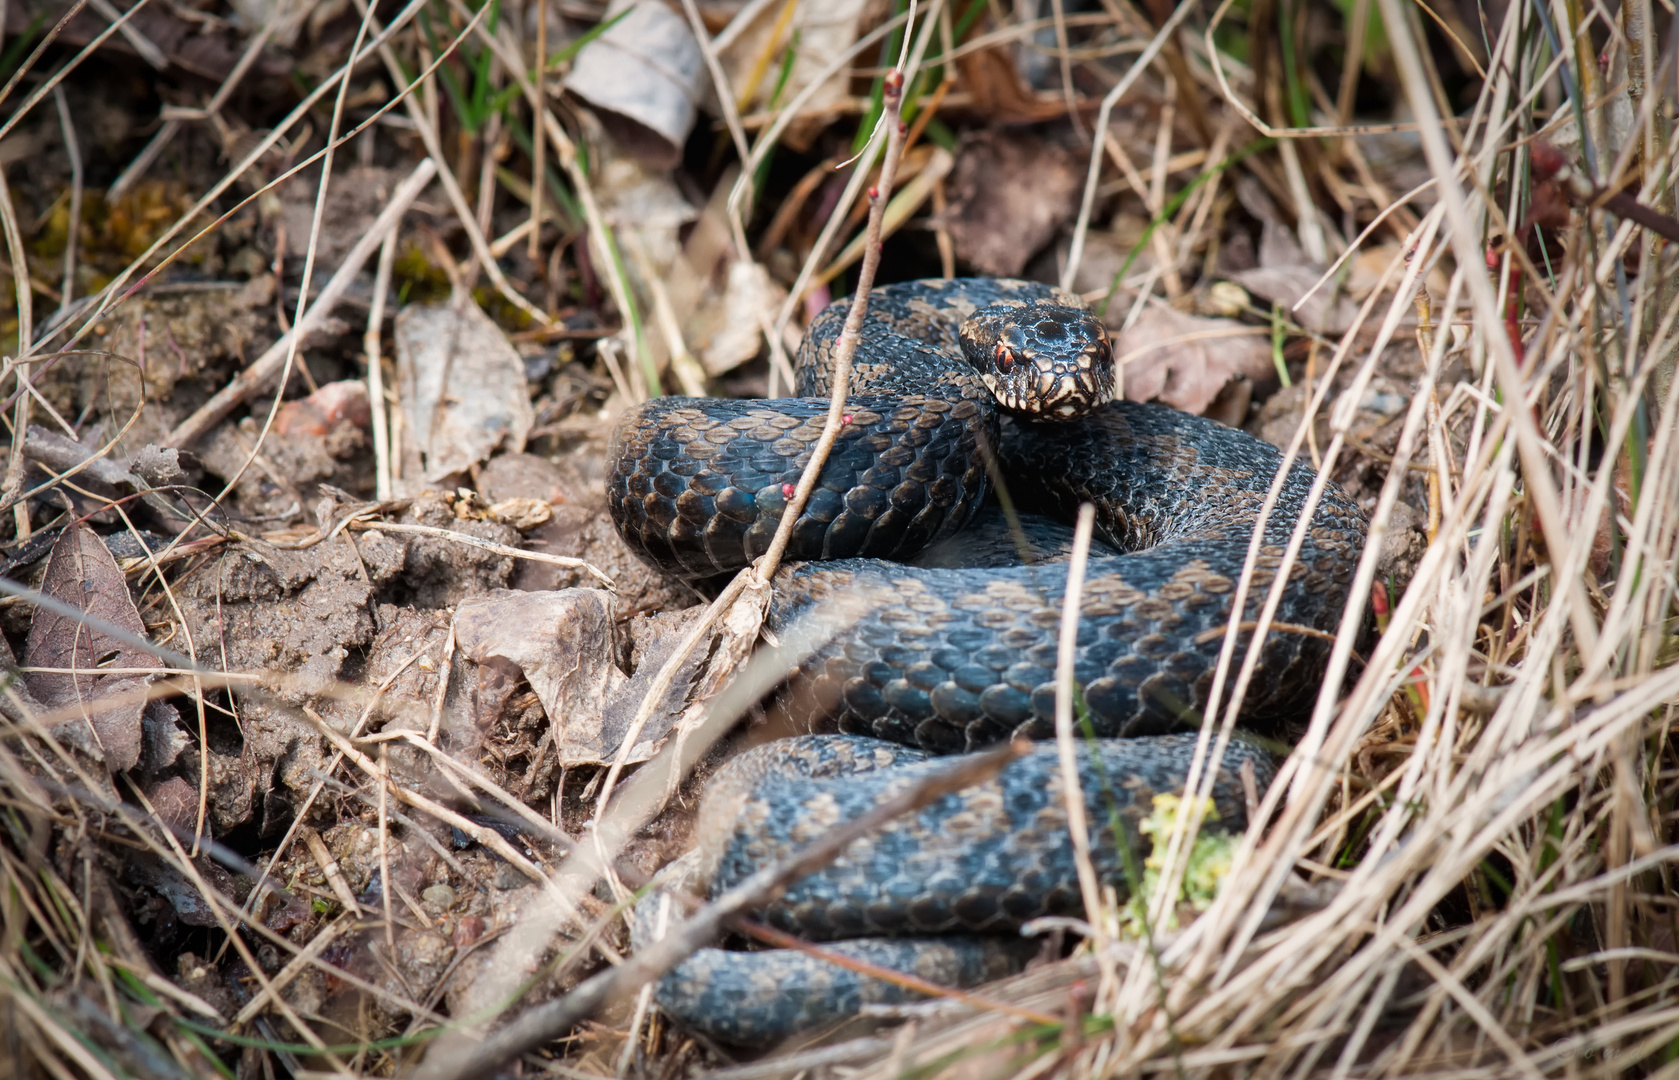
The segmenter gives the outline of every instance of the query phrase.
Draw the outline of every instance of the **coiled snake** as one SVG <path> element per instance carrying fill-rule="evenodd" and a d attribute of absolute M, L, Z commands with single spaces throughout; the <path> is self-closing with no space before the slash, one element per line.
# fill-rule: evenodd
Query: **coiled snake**
<path fill-rule="evenodd" d="M 846 734 L 787 739 L 742 755 L 711 779 L 687 876 L 713 894 L 918 780 L 934 755 L 970 751 L 1015 735 L 1052 736 L 1058 624 L 1066 586 L 1067 529 L 1032 514 L 1070 521 L 1080 503 L 1095 504 L 1098 545 L 1087 566 L 1073 667 L 1083 713 L 1095 735 L 1079 762 L 1098 872 L 1124 893 L 1121 849 L 1108 822 L 1120 820 L 1130 848 L 1153 793 L 1182 788 L 1195 741 L 1179 733 L 1206 704 L 1236 585 L 1281 454 L 1248 434 L 1160 406 L 1112 400 L 1113 360 L 1106 332 L 1075 297 L 1038 283 L 971 278 L 889 285 L 872 291 L 848 391 L 846 423 L 793 534 L 788 565 L 777 574 L 768 625 L 800 663 L 789 684 L 800 713 Z M 1017 967 L 1024 945 L 970 935 L 1011 931 L 1037 915 L 1079 911 L 1078 888 L 1052 745 L 1010 764 L 1001 775 L 902 819 L 795 886 L 762 918 L 842 952 L 949 984 L 970 985 Z M 816 317 L 798 354 L 798 398 L 771 400 L 657 398 L 628 412 L 613 431 L 608 506 L 622 537 L 649 563 L 694 580 L 740 569 L 766 549 L 824 422 L 833 350 L 850 305 L 841 299 Z M 760 1043 L 904 994 L 895 987 L 791 952 L 701 951 L 662 980 L 657 998 L 668 1015 L 727 1042 Z M 1264 725 L 1306 705 L 1315 694 L 1367 528 L 1363 512 L 1331 483 L 1316 504 L 1243 705 L 1243 723 Z M 1313 487 L 1314 473 L 1296 464 L 1266 521 L 1242 623 L 1255 620 Z M 1240 742 L 1225 755 L 1215 796 L 1222 823 L 1239 829 L 1246 820 L 1238 775 L 1244 761 L 1268 782 L 1270 759 Z M 1015 529 L 987 501 L 992 489 L 1026 513 Z"/>

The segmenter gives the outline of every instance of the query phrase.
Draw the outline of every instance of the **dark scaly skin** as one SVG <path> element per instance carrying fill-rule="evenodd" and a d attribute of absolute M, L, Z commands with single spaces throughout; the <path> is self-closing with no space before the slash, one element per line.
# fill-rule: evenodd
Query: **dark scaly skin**
<path fill-rule="evenodd" d="M 980 447 L 997 445 L 999 416 L 983 377 L 961 359 L 960 325 L 976 308 L 993 303 L 1077 299 L 1036 283 L 988 281 L 883 287 L 872 295 L 847 397 L 848 423 L 823 469 L 819 484 L 794 530 L 788 559 L 905 558 L 960 531 L 983 501 L 988 487 Z M 739 569 L 765 552 L 823 426 L 829 403 L 817 397 L 768 401 L 661 397 L 630 410 L 615 427 L 607 454 L 615 467 L 607 482 L 609 510 L 622 537 L 644 559 L 673 574 L 700 579 Z M 799 393 L 826 396 L 829 355 L 847 314 L 842 301 L 817 316 L 800 350 Z"/>
<path fill-rule="evenodd" d="M 719 1042 L 745 1046 L 766 1046 L 796 1033 L 854 1016 L 866 1005 L 894 1005 L 921 999 L 922 995 L 890 982 L 866 976 L 793 950 L 750 952 L 703 949 L 672 971 L 658 986 L 655 997 L 663 1013 Z M 834 943 L 828 947 L 837 954 L 922 978 L 939 986 L 970 987 L 1018 973 L 1039 946 L 1029 939 L 988 939 L 955 937 L 931 940 L 862 939 Z"/>
<path fill-rule="evenodd" d="M 1048 512 L 1068 512 L 1082 499 L 1097 503 L 1099 535 L 1122 553 L 1088 562 L 1074 673 L 1098 736 L 1126 737 L 1165 732 L 1196 716 L 1206 702 L 1230 607 L 1258 511 L 1281 459 L 1277 450 L 1239 431 L 1158 406 L 1117 401 L 1079 425 L 1005 424 L 1001 456 L 1007 476 L 1041 476 L 1060 483 L 1029 482 L 1010 485 L 1018 502 Z M 1040 738 L 1051 734 L 1053 679 L 1065 566 L 931 570 L 864 559 L 791 566 L 779 579 L 769 625 L 795 647 L 831 639 L 835 624 L 847 629 L 803 662 L 797 692 L 842 729 L 949 752 L 978 748 L 1017 733 Z M 1364 516 L 1333 486 L 1321 501 L 1275 618 L 1291 628 L 1269 635 L 1243 708 L 1249 722 L 1274 721 L 1314 694 L 1329 642 L 1293 627 L 1334 634 L 1364 537 Z M 1243 621 L 1255 620 L 1313 480 L 1309 468 L 1294 468 L 1267 526 Z"/>
<path fill-rule="evenodd" d="M 1004 768 L 996 778 L 943 798 L 851 845 L 828 866 L 796 882 L 757 917 L 775 927 L 816 941 L 835 942 L 834 951 L 946 985 L 968 986 L 1014 973 L 1037 949 L 1015 932 L 1031 918 L 1079 913 L 1081 904 L 1056 746 L 1046 743 Z M 698 818 L 695 849 L 676 869 L 688 884 L 707 881 L 712 896 L 736 885 L 758 869 L 789 857 L 839 822 L 850 820 L 913 786 L 949 762 L 900 745 L 858 736 L 821 735 L 782 740 L 741 754 L 713 776 Z M 760 1046 L 856 1013 L 863 1004 L 894 1004 L 918 995 L 791 950 L 747 952 L 703 948 L 660 980 L 655 998 L 667 1015 L 718 1040 Z M 1126 896 L 1128 881 L 1113 826 L 1117 822 L 1135 868 L 1147 855 L 1137 824 L 1150 813 L 1154 794 L 1181 791 L 1197 736 L 1177 734 L 1129 740 L 1098 740 L 1079 746 L 1077 761 L 1093 861 L 1100 877 Z M 1275 771 L 1264 750 L 1238 741 L 1226 753 L 1214 787 L 1215 829 L 1245 826 L 1244 763 L 1262 791 Z M 638 945 L 657 939 L 656 903 L 642 902 L 632 923 Z"/>
<path fill-rule="evenodd" d="M 1010 560 L 1011 533 L 992 518 L 973 544 L 961 532 L 987 498 L 989 448 L 1008 493 L 1020 508 L 1069 520 L 1080 501 L 1096 504 L 1099 545 L 1087 567 L 1074 668 L 1111 792 L 1181 789 L 1191 744 L 1160 735 L 1199 718 L 1261 504 L 1281 463 L 1278 451 L 1242 432 L 1158 406 L 1116 401 L 1067 424 L 1003 417 L 992 400 L 1017 401 L 1023 379 L 1050 377 L 984 370 L 999 340 L 1018 354 L 1067 344 L 1041 305 L 1023 308 L 1024 330 L 998 304 L 1077 303 L 1044 285 L 982 280 L 891 285 L 872 293 L 846 409 L 851 418 L 788 549 L 795 562 L 778 572 L 768 625 L 802 664 L 790 687 L 805 715 L 842 730 L 951 754 L 1016 735 L 1050 736 L 1066 537 L 1035 526 L 1022 538 L 1035 556 Z M 740 568 L 765 549 L 823 423 L 825 399 L 748 402 L 664 398 L 629 413 L 614 432 L 608 505 L 624 539 L 653 564 L 695 579 Z M 902 822 L 847 864 L 798 884 L 765 919 L 807 937 L 1008 928 L 1016 911 L 1054 912 L 1076 904 L 1077 888 L 1044 868 L 1071 865 L 1065 823 L 1030 829 L 992 816 L 984 829 L 952 827 L 988 810 L 982 785 Z M 1244 723 L 1272 721 L 1314 696 L 1359 553 L 1367 527 L 1362 512 L 1331 484 L 1317 505 L 1243 705 Z M 736 807 L 701 837 L 697 883 L 714 895 L 741 874 L 875 804 L 921 766 L 895 763 L 822 789 L 799 752 L 785 752 L 719 804 Z M 766 1041 L 857 1006 L 850 990 L 792 1003 L 772 988 L 808 959 L 706 952 L 661 982 L 660 1004 L 678 1020 L 727 1040 Z M 1256 619 L 1314 480 L 1310 469 L 1294 467 L 1269 518 L 1241 623 Z M 800 353 L 799 392 L 827 393 L 830 355 L 849 304 L 841 300 L 815 319 Z M 1053 753 L 1017 762 L 1008 784 L 1041 797 L 1060 788 Z M 1219 795 L 1227 824 L 1241 821 L 1230 778 L 1246 752 L 1225 760 Z M 927 567 L 880 560 L 912 558 L 925 547 Z M 833 975 L 810 974 L 804 983 L 831 987 Z M 1146 798 L 1120 808 L 1147 814 Z M 956 965 L 969 974 L 993 961 Z M 741 1015 L 750 999 L 763 1014 Z"/>
<path fill-rule="evenodd" d="M 996 778 L 951 794 L 855 843 L 829 865 L 791 885 L 760 917 L 774 927 L 818 941 L 1015 931 L 1029 919 L 1080 912 L 1079 884 L 1068 832 L 1064 785 L 1055 744 L 1050 741 L 1005 767 Z M 784 740 L 743 754 L 731 771 L 718 773 L 700 822 L 696 846 L 716 859 L 701 865 L 716 892 L 738 885 L 759 868 L 789 858 L 837 823 L 852 820 L 948 766 L 948 760 L 900 750 L 871 738 L 837 735 Z M 1182 733 L 1136 740 L 1102 739 L 1079 746 L 1078 780 L 1091 824 L 1092 861 L 1103 880 L 1124 881 L 1123 859 L 1109 825 L 1109 813 L 1118 813 L 1139 866 L 1136 823 L 1151 812 L 1153 795 L 1181 791 L 1197 735 Z M 1252 762 L 1261 787 L 1273 773 L 1269 757 L 1250 743 L 1238 743 L 1227 753 L 1214 799 L 1220 822 L 1241 825 L 1246 809 L 1238 775 L 1243 762 Z M 888 762 L 857 769 L 857 759 L 873 755 Z"/>

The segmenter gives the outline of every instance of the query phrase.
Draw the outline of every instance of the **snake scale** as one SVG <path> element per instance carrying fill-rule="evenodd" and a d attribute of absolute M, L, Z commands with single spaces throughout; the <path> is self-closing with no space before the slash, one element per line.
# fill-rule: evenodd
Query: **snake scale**
<path fill-rule="evenodd" d="M 1096 537 L 1081 595 L 1073 674 L 1093 738 L 1081 750 L 1079 768 L 1097 871 L 1124 894 L 1123 847 L 1139 852 L 1137 825 L 1155 793 L 1182 789 L 1195 740 L 1180 733 L 1206 704 L 1239 576 L 1282 455 L 1246 433 L 1160 406 L 1113 400 L 1114 365 L 1107 333 L 1076 297 L 1039 283 L 990 278 L 892 284 L 871 291 L 848 390 L 845 424 L 793 533 L 766 623 L 798 666 L 787 682 L 793 711 L 823 733 L 768 744 L 739 756 L 713 776 L 700 812 L 695 849 L 674 876 L 711 896 L 915 783 L 945 754 L 969 752 L 1013 736 L 1052 737 L 1056 659 L 1072 519 L 1081 502 L 1095 505 Z M 852 846 L 829 867 L 798 882 L 759 917 L 844 954 L 950 985 L 969 986 L 1016 969 L 1033 947 L 1012 933 L 1033 917 L 1081 910 L 1059 767 L 1052 743 L 1010 764 L 995 779 L 947 797 Z M 653 398 L 617 423 L 609 449 L 608 508 L 624 541 L 651 565 L 697 582 L 740 569 L 766 550 L 827 416 L 833 352 L 851 303 L 840 299 L 815 318 L 798 353 L 796 399 Z M 678 1022 L 726 1042 L 758 1044 L 913 993 L 796 952 L 701 950 L 658 985 L 659 1006 Z M 1314 697 L 1367 529 L 1364 513 L 1331 483 L 1315 505 L 1243 705 L 1243 724 L 1262 728 L 1287 717 Z M 1256 619 L 1315 483 L 1311 469 L 1294 465 L 1264 526 L 1242 624 Z M 1214 799 L 1225 827 L 1246 824 L 1239 777 L 1246 762 L 1262 787 L 1272 773 L 1268 756 L 1238 740 L 1222 760 Z M 637 935 L 655 932 L 646 901 L 635 918 Z"/>

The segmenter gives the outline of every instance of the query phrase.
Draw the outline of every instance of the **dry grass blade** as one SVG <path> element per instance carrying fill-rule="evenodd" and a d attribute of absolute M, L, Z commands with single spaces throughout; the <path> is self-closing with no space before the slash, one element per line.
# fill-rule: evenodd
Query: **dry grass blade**
<path fill-rule="evenodd" d="M 1079 506 L 1062 608 L 1057 655 L 1055 710 L 1055 730 L 1068 830 L 1074 850 L 1078 880 L 1088 920 L 1093 930 L 1091 941 L 1100 958 L 1107 956 L 1108 935 L 1101 913 L 1104 906 L 1101 886 L 1091 858 L 1090 831 L 1077 766 L 1078 745 L 1074 729 L 1074 667 L 1086 567 L 1089 558 L 1096 508 L 1088 503 Z M 1104 978 L 1111 978 L 1111 973 L 1104 970 Z"/>
<path fill-rule="evenodd" d="M 505 1067 L 565 1076 L 904 1076 L 1604 1079 L 1679 1076 L 1679 828 L 1679 396 L 1679 216 L 1668 0 L 1487 6 L 1369 0 L 1218 3 L 736 0 L 333 3 L 252 17 L 247 5 L 70 0 L 43 18 L 12 5 L 4 73 L 0 407 L 11 433 L 0 497 L 0 619 L 21 662 L 0 651 L 0 1006 L 19 1076 L 473 1075 Z M 794 520 L 845 443 L 849 371 L 872 285 L 983 267 L 977 233 L 1021 257 L 1011 274 L 1082 289 L 1114 330 L 1168 307 L 1187 329 L 1124 345 L 1121 366 L 1201 370 L 1182 358 L 1268 339 L 1274 371 L 1218 388 L 1220 416 L 1264 437 L 1363 504 L 1372 528 L 1335 635 L 1286 622 L 1286 583 L 1315 580 L 1306 521 L 1272 522 L 1228 596 L 1240 612 L 1192 643 L 1215 667 L 1185 796 L 1198 796 L 1240 726 L 1266 644 L 1310 634 L 1330 657 L 1322 693 L 1280 728 L 1290 745 L 1208 910 L 1133 942 L 1070 817 L 1085 918 L 1038 927 L 1077 940 L 1019 978 L 869 1018 L 903 1023 L 886 1035 L 735 1059 L 657 1018 L 655 981 L 722 928 L 774 939 L 740 915 L 907 804 L 883 807 L 696 913 L 656 948 L 621 956 L 620 915 L 678 847 L 715 746 L 835 640 L 758 643 Z M 798 474 L 771 550 L 679 631 L 663 617 L 694 599 L 634 567 L 598 504 L 601 444 L 620 410 L 648 393 L 776 395 L 790 387 L 798 333 L 832 290 L 852 293 L 821 441 Z M 530 434 L 425 493 L 414 476 L 413 419 L 387 401 L 380 334 L 394 307 L 436 301 L 451 283 L 509 335 L 530 391 Z M 455 605 L 554 582 L 616 593 L 594 671 L 635 658 L 635 700 L 558 699 L 456 639 Z M 646 158 L 630 124 L 574 90 L 585 52 L 611 46 L 627 81 L 673 80 L 698 122 Z M 114 560 L 81 587 L 130 589 L 132 625 L 84 618 L 38 568 L 65 528 L 99 534 Z M 1068 797 L 1076 795 L 1076 648 L 1091 521 L 1081 516 L 1060 615 L 1054 717 Z M 1151 859 L 1153 928 L 1209 847 L 1196 843 L 1205 799 L 1191 797 Z M 98 703 L 139 719 L 140 760 L 116 774 L 88 704 L 41 690 L 68 677 L 131 680 Z M 28 649 L 31 619 L 120 643 L 98 667 Z M 677 43 L 614 39 L 603 7 L 659 12 Z M 552 711 L 608 715 L 613 736 L 588 760 Z M 825 629 L 883 601 L 860 591 L 824 609 Z M 673 696 L 681 713 L 647 762 L 643 735 Z M 1057 219 L 1029 237 L 1009 230 L 1054 203 Z"/>

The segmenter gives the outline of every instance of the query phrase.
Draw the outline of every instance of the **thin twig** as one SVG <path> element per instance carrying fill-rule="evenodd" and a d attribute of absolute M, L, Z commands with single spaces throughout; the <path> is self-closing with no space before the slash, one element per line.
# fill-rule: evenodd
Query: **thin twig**
<path fill-rule="evenodd" d="M 1086 915 L 1093 931 L 1092 940 L 1099 958 L 1105 955 L 1108 937 L 1100 915 L 1103 905 L 1102 889 L 1093 864 L 1085 798 L 1081 788 L 1077 765 L 1078 742 L 1074 731 L 1073 700 L 1075 689 L 1074 669 L 1084 582 L 1094 526 L 1095 506 L 1084 502 L 1078 510 L 1061 611 L 1056 666 L 1054 721 L 1065 808 L 1077 875 Z"/>
<path fill-rule="evenodd" d="M 841 334 L 835 344 L 830 361 L 832 371 L 830 405 L 824 427 L 767 550 L 752 570 L 765 583 L 773 578 L 788 545 L 794 527 L 820 477 L 820 471 L 846 422 L 844 413 L 855 353 L 860 341 L 862 326 L 881 255 L 881 232 L 907 129 L 901 118 L 904 75 L 901 67 L 885 76 L 883 123 L 886 133 L 886 144 L 878 183 L 867 192 L 870 203 L 868 235 L 854 293 Z"/>
<path fill-rule="evenodd" d="M 656 708 L 663 702 L 677 674 L 702 641 L 708 640 L 716 623 L 747 590 L 762 597 L 774 576 L 789 543 L 794 526 L 818 480 L 828 455 L 845 422 L 844 410 L 851 369 L 881 252 L 880 233 L 906 130 L 901 118 L 903 75 L 899 68 L 885 77 L 885 116 L 886 146 L 878 185 L 870 190 L 869 239 L 845 326 L 833 350 L 830 406 L 824 427 L 764 554 L 753 566 L 737 574 L 691 629 L 651 684 L 624 741 L 625 750 L 613 761 L 598 796 L 596 820 L 600 820 L 628 754 Z M 866 154 L 856 168 L 865 169 L 868 159 Z"/>
<path fill-rule="evenodd" d="M 534 265 L 540 266 L 541 228 L 543 221 L 543 204 L 546 193 L 546 130 L 544 124 L 537 122 L 532 125 L 532 163 L 529 229 L 527 256 Z M 534 0 L 537 11 L 537 26 L 535 68 L 532 78 L 539 96 L 544 93 L 544 82 L 549 62 L 547 49 L 548 11 L 548 0 Z"/>
<path fill-rule="evenodd" d="M 386 400 L 383 376 L 382 331 L 386 300 L 389 291 L 400 229 L 394 225 L 383 239 L 376 269 L 373 292 L 363 343 L 366 367 L 372 441 L 375 458 L 375 498 L 381 502 L 393 498 L 388 404 Z"/>
<path fill-rule="evenodd" d="M 18 346 L 15 363 L 8 363 L 22 391 L 27 387 L 28 366 L 23 360 L 33 339 L 32 298 L 26 255 L 13 201 L 3 166 L 0 166 L 0 222 L 12 268 L 16 301 Z M 9 509 L 14 511 L 15 534 L 20 540 L 31 534 L 27 503 L 22 500 L 24 477 L 23 450 L 33 397 L 30 392 L 19 392 L 12 425 L 13 439 L 0 504 L 0 514 Z"/>

